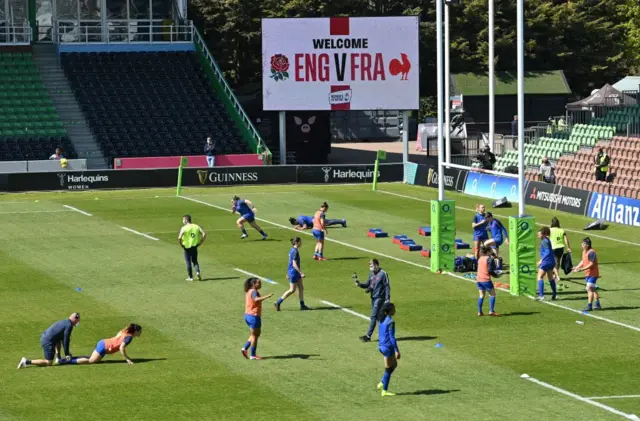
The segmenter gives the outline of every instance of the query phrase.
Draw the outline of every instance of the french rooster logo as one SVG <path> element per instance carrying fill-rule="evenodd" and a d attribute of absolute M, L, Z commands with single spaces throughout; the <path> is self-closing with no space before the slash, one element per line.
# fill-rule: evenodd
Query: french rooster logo
<path fill-rule="evenodd" d="M 408 74 L 411 68 L 411 63 L 408 58 L 407 54 L 401 52 L 402 61 L 396 59 L 392 59 L 389 64 L 389 72 L 394 76 L 401 75 L 401 80 L 408 80 Z"/>

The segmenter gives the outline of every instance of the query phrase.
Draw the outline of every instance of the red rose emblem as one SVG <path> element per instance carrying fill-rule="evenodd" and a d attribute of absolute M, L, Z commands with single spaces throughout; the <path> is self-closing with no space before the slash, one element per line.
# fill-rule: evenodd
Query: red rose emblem
<path fill-rule="evenodd" d="M 287 71 L 288 71 L 289 67 L 289 60 L 285 55 L 281 54 L 276 54 L 271 57 L 270 61 L 271 79 L 272 77 L 275 81 L 288 79 L 289 75 Z"/>

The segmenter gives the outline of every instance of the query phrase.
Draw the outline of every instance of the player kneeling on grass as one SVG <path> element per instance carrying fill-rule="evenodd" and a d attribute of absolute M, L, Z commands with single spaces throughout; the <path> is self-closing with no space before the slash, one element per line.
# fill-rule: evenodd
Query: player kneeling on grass
<path fill-rule="evenodd" d="M 133 361 L 128 356 L 126 352 L 126 347 L 132 342 L 135 337 L 139 337 L 142 332 L 142 326 L 132 323 L 130 323 L 115 336 L 111 338 L 100 340 L 97 344 L 95 349 L 90 357 L 81 357 L 73 358 L 69 361 L 62 361 L 61 364 L 91 364 L 98 363 L 103 359 L 105 355 L 117 353 L 119 351 L 129 365 L 134 365 Z"/>
<path fill-rule="evenodd" d="M 585 271 L 586 288 L 588 297 L 588 304 L 584 311 L 593 311 L 593 303 L 595 300 L 595 308 L 599 310 L 601 307 L 599 299 L 599 296 L 596 285 L 599 274 L 598 261 L 596 252 L 592 247 L 591 239 L 587 237 L 582 242 L 582 261 L 573 270 L 573 272 Z"/>
<path fill-rule="evenodd" d="M 479 292 L 478 305 L 478 316 L 483 316 L 483 305 L 487 292 L 490 296 L 490 316 L 500 316 L 495 311 L 496 292 L 492 280 L 492 275 L 497 277 L 501 275 L 501 273 L 495 270 L 495 261 L 492 255 L 492 249 L 488 246 L 481 246 L 480 251 L 480 256 L 478 260 L 477 267 L 478 267 L 476 281 Z"/>
<path fill-rule="evenodd" d="M 379 315 L 379 352 L 383 354 L 385 365 L 385 371 L 380 383 L 377 385 L 377 389 L 381 391 L 381 396 L 394 396 L 394 393 L 388 392 L 388 388 L 391 376 L 397 366 L 397 361 L 401 357 L 395 336 L 395 323 L 392 317 L 396 312 L 395 304 L 388 302 L 382 306 Z"/>
<path fill-rule="evenodd" d="M 263 301 L 273 296 L 273 294 L 269 294 L 265 296 L 260 296 L 259 291 L 262 287 L 260 278 L 251 277 L 246 280 L 244 285 L 245 295 L 245 321 L 250 330 L 250 334 L 249 338 L 241 350 L 242 355 L 247 359 L 256 360 L 262 360 L 256 354 L 258 342 L 261 332 L 262 301 Z M 250 348 L 250 356 L 246 353 Z"/>
<path fill-rule="evenodd" d="M 290 251 L 289 256 L 287 272 L 287 276 L 286 276 L 290 283 L 290 287 L 274 305 L 277 311 L 281 311 L 280 307 L 283 301 L 298 290 L 301 310 L 310 310 L 310 308 L 305 305 L 304 298 L 304 286 L 303 282 L 305 275 L 301 272 L 301 268 L 299 248 L 301 247 L 302 241 L 298 236 L 291 239 L 292 247 Z"/>
<path fill-rule="evenodd" d="M 192 223 L 191 215 L 183 215 L 183 226 L 179 233 L 178 239 L 179 243 L 184 250 L 184 257 L 188 274 L 187 281 L 193 281 L 193 273 L 192 264 L 195 266 L 197 278 L 200 282 L 201 278 L 200 268 L 198 260 L 198 248 L 205 240 L 206 234 L 199 225 Z"/>
<path fill-rule="evenodd" d="M 71 360 L 72 358 L 69 348 L 70 347 L 71 335 L 74 327 L 79 325 L 80 321 L 80 313 L 73 313 L 69 318 L 57 322 L 50 326 L 41 336 L 40 340 L 44 355 L 44 359 L 30 360 L 23 357 L 20 361 L 17 368 L 20 369 L 31 365 L 43 367 L 50 366 L 55 362 L 61 362 L 59 358 L 61 343 L 62 343 L 67 361 Z"/>
<path fill-rule="evenodd" d="M 232 199 L 232 213 L 238 212 L 241 215 L 236 222 L 236 224 L 241 230 L 242 234 L 241 239 L 247 238 L 248 236 L 246 229 L 244 227 L 244 223 L 247 222 L 262 235 L 263 240 L 267 239 L 267 235 L 255 221 L 255 213 L 257 210 L 252 202 L 246 199 L 242 199 L 235 195 Z"/>

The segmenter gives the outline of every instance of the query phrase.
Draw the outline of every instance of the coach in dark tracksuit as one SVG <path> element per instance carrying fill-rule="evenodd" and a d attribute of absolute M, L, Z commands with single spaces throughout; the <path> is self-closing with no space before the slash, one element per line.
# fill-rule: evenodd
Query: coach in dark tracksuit
<path fill-rule="evenodd" d="M 69 318 L 57 322 L 47 328 L 41 336 L 40 340 L 44 355 L 44 359 L 30 360 L 23 357 L 18 365 L 18 369 L 26 367 L 30 365 L 41 366 L 49 366 L 53 364 L 54 358 L 60 353 L 61 343 L 67 360 L 71 360 L 70 346 L 71 334 L 73 330 L 74 326 L 78 325 L 80 321 L 80 313 L 73 313 Z"/>
<path fill-rule="evenodd" d="M 390 289 L 389 278 L 386 272 L 380 268 L 378 259 L 372 259 L 369 263 L 369 267 L 371 271 L 369 275 L 369 279 L 364 283 L 361 284 L 354 273 L 354 280 L 357 286 L 366 290 L 371 296 L 372 309 L 369 328 L 367 334 L 361 337 L 360 340 L 364 342 L 369 342 L 377 323 L 380 311 L 384 303 L 390 301 Z"/>

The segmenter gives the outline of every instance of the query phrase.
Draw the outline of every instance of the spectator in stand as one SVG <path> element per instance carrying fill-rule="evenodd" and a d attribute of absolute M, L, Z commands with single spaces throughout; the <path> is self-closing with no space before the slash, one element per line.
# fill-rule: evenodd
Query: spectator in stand
<path fill-rule="evenodd" d="M 606 174 L 608 170 L 608 167 L 610 163 L 610 158 L 605 149 L 600 147 L 597 154 L 595 158 L 595 173 L 596 181 L 606 181 Z"/>
<path fill-rule="evenodd" d="M 60 148 L 56 148 L 55 151 L 56 152 L 49 157 L 49 160 L 60 160 L 64 158 L 63 154 L 63 150 Z"/>
<path fill-rule="evenodd" d="M 554 184 L 556 183 L 556 178 L 555 174 L 554 169 L 549 160 L 548 157 L 544 157 L 540 166 L 539 170 L 539 174 L 542 181 L 547 183 Z"/>
<path fill-rule="evenodd" d="M 515 114 L 513 120 L 511 123 L 511 135 L 513 136 L 517 136 L 518 134 L 518 120 L 517 122 L 518 116 L 516 115 Z"/>
<path fill-rule="evenodd" d="M 488 145 L 481 150 L 479 155 L 475 158 L 480 162 L 482 169 L 488 170 L 492 170 L 496 162 L 496 158 Z"/>
<path fill-rule="evenodd" d="M 204 149 L 205 154 L 206 156 L 208 167 L 214 167 L 215 165 L 215 158 L 217 153 L 216 148 L 217 145 L 213 142 L 211 137 L 207 137 L 206 143 Z"/>

